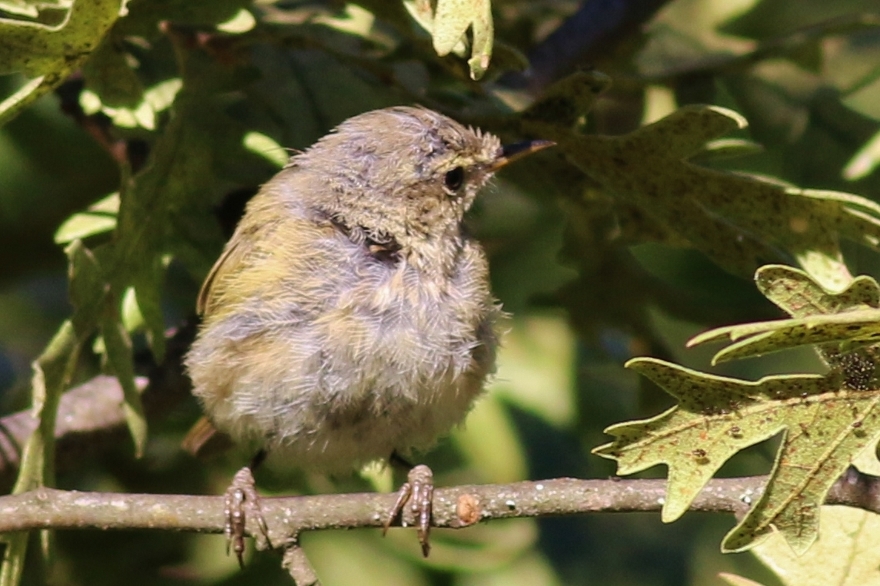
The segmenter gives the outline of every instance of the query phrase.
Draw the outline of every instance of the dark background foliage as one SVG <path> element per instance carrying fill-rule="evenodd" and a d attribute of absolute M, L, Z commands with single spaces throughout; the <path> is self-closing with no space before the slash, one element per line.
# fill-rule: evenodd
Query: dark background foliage
<path fill-rule="evenodd" d="M 606 2 L 502 0 L 493 4 L 496 46 L 492 64 L 483 81 L 473 81 L 461 56 L 437 57 L 428 37 L 396 2 L 282 2 L 133 0 L 90 59 L 49 94 L 0 129 L 0 403 L 5 413 L 28 407 L 31 364 L 71 312 L 67 281 L 68 257 L 54 235 L 67 219 L 121 188 L 121 202 L 114 232 L 94 230 L 96 216 L 84 219 L 83 247 L 95 257 L 110 296 L 87 329 L 74 383 L 88 380 L 109 366 L 92 349 L 95 327 L 109 345 L 105 319 L 129 326 L 136 372 L 147 375 L 164 334 L 193 321 L 195 293 L 250 195 L 277 169 L 278 146 L 302 150 L 348 116 L 387 105 L 420 103 L 509 138 L 518 138 L 503 116 L 522 109 L 569 73 L 596 68 L 614 82 L 580 123 L 588 134 L 623 135 L 690 103 L 718 104 L 743 114 L 751 126 L 735 134 L 738 158 L 710 158 L 711 167 L 760 174 L 798 186 L 845 191 L 876 199 L 878 182 L 869 142 L 878 130 L 880 34 L 871 1 L 691 0 Z M 668 225 L 604 189 L 565 161 L 562 152 L 505 171 L 475 206 L 468 225 L 491 254 L 493 289 L 513 316 L 496 380 L 465 426 L 425 456 L 442 485 L 561 477 L 608 477 L 614 465 L 589 454 L 607 439 L 601 429 L 618 421 L 651 415 L 672 403 L 669 396 L 621 366 L 631 356 L 652 355 L 706 371 L 709 350 L 684 350 L 684 340 L 708 327 L 780 316 L 745 275 L 724 272 Z M 432 558 L 421 561 L 413 534 L 395 529 L 385 540 L 375 531 L 306 534 L 303 546 L 326 584 L 562 584 L 653 585 L 714 584 L 721 570 L 736 571 L 773 584 L 774 578 L 747 555 L 721 556 L 717 546 L 733 520 L 722 516 L 694 515 L 664 526 L 656 515 L 603 514 L 576 518 L 507 521 L 435 534 Z M 217 536 L 60 531 L 49 577 L 31 556 L 24 583 L 90 584 L 289 583 L 274 554 L 257 554 L 240 573 Z M 62 452 L 56 484 L 69 489 L 218 495 L 247 456 L 234 451 L 205 462 L 181 452 L 179 441 L 200 412 L 194 400 L 183 397 L 149 410 L 149 437 L 140 460 L 129 437 L 119 432 L 93 441 L 82 452 Z M 263 490 L 281 493 L 391 489 L 387 471 L 333 480 L 267 470 L 257 476 Z M 819 372 L 823 366 L 806 350 L 715 367 L 714 372 L 748 378 L 783 372 Z M 765 474 L 772 464 L 773 449 L 760 445 L 726 464 L 721 475 Z M 844 243 L 851 272 L 878 274 L 877 256 L 867 249 Z M 17 75 L 0 76 L 0 95 L 10 95 L 23 81 Z M 130 286 L 138 288 L 137 308 L 123 302 Z M 252 26 L 233 19 L 243 8 L 256 19 Z M 55 24 L 59 15 L 46 6 L 38 18 Z M 0 15 L 12 16 L 12 2 L 0 2 Z M 527 57 L 530 69 L 515 70 Z"/>

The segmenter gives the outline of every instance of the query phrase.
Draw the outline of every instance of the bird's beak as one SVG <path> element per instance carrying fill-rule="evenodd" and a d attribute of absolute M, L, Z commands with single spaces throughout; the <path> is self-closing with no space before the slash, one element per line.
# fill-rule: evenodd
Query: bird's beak
<path fill-rule="evenodd" d="M 555 142 L 547 140 L 531 140 L 503 146 L 499 157 L 489 165 L 489 171 L 493 173 L 510 163 L 525 156 L 555 145 Z"/>

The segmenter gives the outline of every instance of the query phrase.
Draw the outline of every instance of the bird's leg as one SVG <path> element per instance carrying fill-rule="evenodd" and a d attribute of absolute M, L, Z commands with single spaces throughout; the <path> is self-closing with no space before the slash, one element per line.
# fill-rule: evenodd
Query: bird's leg
<path fill-rule="evenodd" d="M 426 465 L 413 466 L 395 452 L 389 457 L 392 464 L 405 467 L 409 469 L 406 482 L 402 485 L 398 492 L 398 498 L 389 513 L 384 526 L 383 535 L 386 533 L 391 524 L 402 512 L 404 507 L 409 503 L 411 512 L 416 519 L 418 538 L 421 545 L 423 556 L 428 557 L 431 545 L 429 540 L 434 488 L 432 470 Z"/>
<path fill-rule="evenodd" d="M 259 532 L 253 536 L 258 540 L 263 539 L 269 545 L 268 529 L 262 513 L 259 496 L 256 489 L 253 471 L 260 465 L 267 455 L 264 450 L 260 450 L 251 461 L 249 465 L 242 468 L 235 475 L 225 494 L 224 514 L 226 519 L 224 532 L 227 540 L 227 556 L 231 548 L 235 554 L 240 566 L 243 567 L 243 553 L 245 549 L 244 537 L 246 528 L 246 519 L 249 517 L 257 521 Z"/>

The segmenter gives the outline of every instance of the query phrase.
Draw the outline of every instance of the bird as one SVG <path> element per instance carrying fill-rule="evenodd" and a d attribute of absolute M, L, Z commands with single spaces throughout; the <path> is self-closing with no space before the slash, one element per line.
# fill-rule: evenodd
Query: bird
<path fill-rule="evenodd" d="M 252 197 L 234 233 L 206 278 L 198 296 L 199 330 L 185 361 L 194 391 L 211 425 L 257 453 L 253 460 L 236 474 L 226 496 L 226 536 L 241 564 L 245 518 L 255 516 L 264 536 L 268 536 L 252 472 L 265 458 L 310 472 L 338 474 L 374 461 L 404 462 L 413 449 L 424 450 L 463 421 L 494 371 L 502 309 L 490 290 L 488 260 L 480 244 L 463 230 L 463 218 L 483 186 L 508 162 L 553 145 L 551 141 L 531 140 L 504 147 L 498 138 L 421 106 L 398 106 L 366 112 L 350 118 L 306 150 L 297 154 Z M 414 507 L 423 554 L 428 555 L 433 480 L 429 467 L 412 467 L 385 524 L 385 530 L 409 501 Z"/>

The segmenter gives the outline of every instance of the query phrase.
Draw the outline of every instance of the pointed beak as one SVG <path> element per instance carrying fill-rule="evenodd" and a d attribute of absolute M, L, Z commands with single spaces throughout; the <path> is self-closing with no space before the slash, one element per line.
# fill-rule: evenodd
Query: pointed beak
<path fill-rule="evenodd" d="M 503 146 L 499 157 L 490 165 L 488 170 L 493 173 L 510 163 L 521 158 L 544 149 L 555 145 L 554 141 L 542 140 L 531 140 Z"/>

